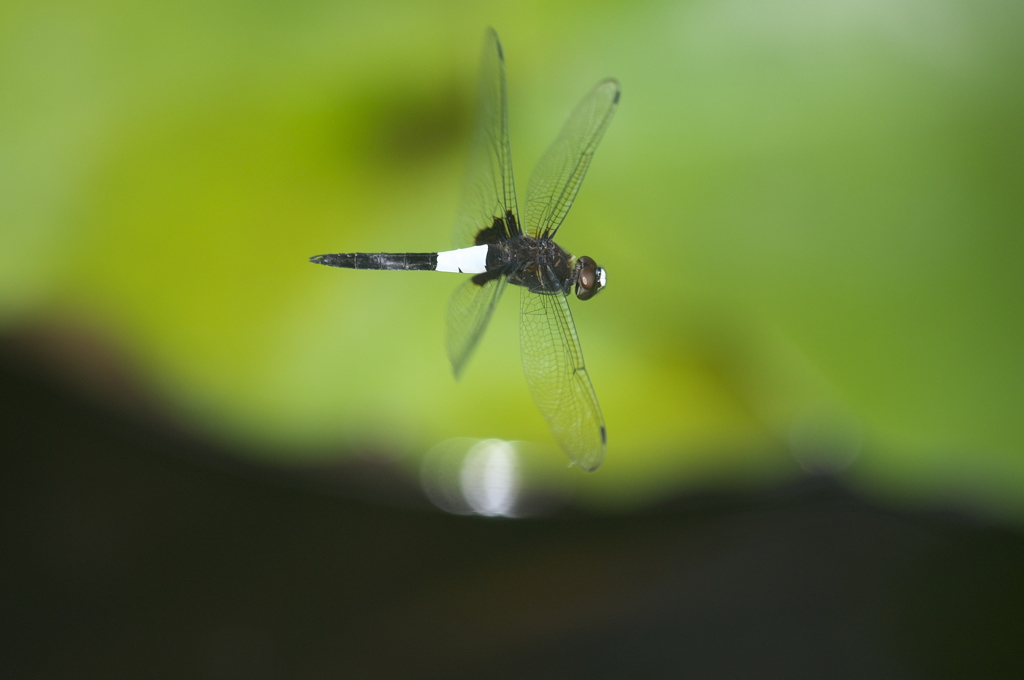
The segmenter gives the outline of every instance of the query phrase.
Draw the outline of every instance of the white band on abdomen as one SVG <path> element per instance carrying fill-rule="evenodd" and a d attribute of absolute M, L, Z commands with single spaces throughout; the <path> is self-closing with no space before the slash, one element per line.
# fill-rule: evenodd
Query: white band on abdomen
<path fill-rule="evenodd" d="M 465 273 L 484 273 L 486 269 L 486 259 L 489 245 L 480 245 L 456 250 L 437 253 L 437 271 Z"/>

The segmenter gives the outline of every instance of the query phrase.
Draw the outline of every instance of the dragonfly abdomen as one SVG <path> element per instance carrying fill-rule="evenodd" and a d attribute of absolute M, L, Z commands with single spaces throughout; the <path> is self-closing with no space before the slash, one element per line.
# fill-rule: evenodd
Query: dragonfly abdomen
<path fill-rule="evenodd" d="M 461 249 L 436 253 L 344 253 L 319 255 L 309 258 L 311 262 L 342 268 L 379 270 L 422 270 L 480 274 L 488 271 L 488 259 L 492 268 L 501 266 L 500 251 L 488 245 L 481 245 Z"/>
<path fill-rule="evenodd" d="M 310 258 L 311 262 L 335 267 L 370 270 L 426 270 L 431 271 L 437 269 L 437 253 L 338 253 L 314 256 Z"/>

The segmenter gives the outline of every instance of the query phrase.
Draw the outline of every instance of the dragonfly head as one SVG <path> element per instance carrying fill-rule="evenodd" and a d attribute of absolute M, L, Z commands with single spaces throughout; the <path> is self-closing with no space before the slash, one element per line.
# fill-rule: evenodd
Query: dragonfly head
<path fill-rule="evenodd" d="M 607 279 L 605 271 L 602 267 L 598 266 L 592 258 L 585 256 L 580 256 L 576 263 L 577 274 L 576 278 L 575 293 L 580 300 L 588 300 L 598 293 L 605 287 Z"/>

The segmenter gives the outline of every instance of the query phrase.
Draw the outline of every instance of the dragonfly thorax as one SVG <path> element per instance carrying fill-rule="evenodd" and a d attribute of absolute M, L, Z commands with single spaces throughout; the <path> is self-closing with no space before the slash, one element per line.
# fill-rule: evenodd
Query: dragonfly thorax
<path fill-rule="evenodd" d="M 531 292 L 544 294 L 569 293 L 576 281 L 578 274 L 575 262 L 571 255 L 550 239 L 539 239 L 524 235 L 518 235 L 502 243 L 509 280 L 513 284 L 528 288 Z"/>

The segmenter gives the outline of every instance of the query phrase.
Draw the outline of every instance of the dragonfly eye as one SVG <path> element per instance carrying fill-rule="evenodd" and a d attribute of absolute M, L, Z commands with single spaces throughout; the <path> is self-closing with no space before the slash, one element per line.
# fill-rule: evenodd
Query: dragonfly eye
<path fill-rule="evenodd" d="M 580 300 L 588 300 L 598 293 L 605 286 L 606 280 L 606 276 L 603 268 L 599 267 L 594 260 L 586 256 L 581 256 L 578 261 L 579 271 L 576 284 L 575 293 Z"/>

